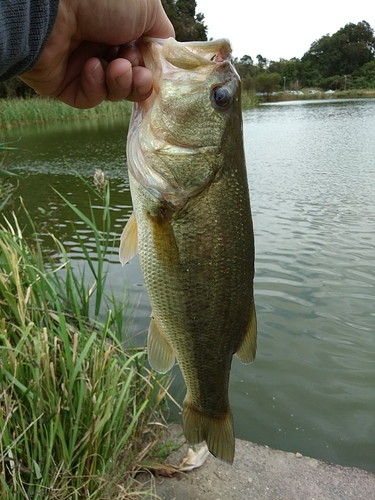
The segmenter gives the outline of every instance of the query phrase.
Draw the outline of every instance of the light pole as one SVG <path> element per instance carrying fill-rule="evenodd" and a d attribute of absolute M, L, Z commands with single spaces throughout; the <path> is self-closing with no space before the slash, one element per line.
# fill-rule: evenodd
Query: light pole
<path fill-rule="evenodd" d="M 283 78 L 284 82 L 284 84 L 283 89 L 285 93 L 286 78 L 285 75 Z"/>
<path fill-rule="evenodd" d="M 344 91 L 346 91 L 347 79 L 347 75 L 344 75 Z"/>

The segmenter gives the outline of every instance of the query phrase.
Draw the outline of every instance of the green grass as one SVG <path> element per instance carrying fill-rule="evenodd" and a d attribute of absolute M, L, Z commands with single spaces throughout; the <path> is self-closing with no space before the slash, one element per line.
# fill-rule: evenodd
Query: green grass
<path fill-rule="evenodd" d="M 373 89 L 351 89 L 353 90 L 340 91 L 336 91 L 334 95 L 335 97 L 340 98 L 374 98 L 375 96 L 375 90 Z"/>
<path fill-rule="evenodd" d="M 47 98 L 37 97 L 28 99 L 0 99 L 0 128 L 9 128 L 26 124 L 42 124 L 59 121 L 83 120 L 93 119 L 103 117 L 115 117 L 131 113 L 132 103 L 127 101 L 113 102 L 105 101 L 95 108 L 84 110 L 73 108 L 53 98 Z"/>
<path fill-rule="evenodd" d="M 1 215 L 0 231 L 0 497 L 11 500 L 32 499 L 101 499 L 149 498 L 150 492 L 138 491 L 133 477 L 138 464 L 156 444 L 166 390 L 166 378 L 157 377 L 147 369 L 145 349 L 125 350 L 122 340 L 127 319 L 124 315 L 126 300 L 117 301 L 106 289 L 106 271 L 102 263 L 103 253 L 110 251 L 109 186 L 104 179 L 96 195 L 102 198 L 102 228 L 97 228 L 93 212 L 90 219 L 65 200 L 73 211 L 94 235 L 97 254 L 101 262 L 93 262 L 89 254 L 85 256 L 94 276 L 94 282 L 87 283 L 85 275 L 77 276 L 74 272 L 63 244 L 55 238 L 56 252 L 62 258 L 51 260 L 43 250 L 37 237 L 31 241 L 25 240 L 15 214 Z M 104 321 L 99 321 L 99 310 L 107 309 Z"/>
<path fill-rule="evenodd" d="M 259 103 L 258 97 L 256 96 L 254 92 L 250 91 L 244 91 L 243 89 L 241 98 L 242 104 L 242 109 L 245 110 L 252 109 L 256 107 Z"/>

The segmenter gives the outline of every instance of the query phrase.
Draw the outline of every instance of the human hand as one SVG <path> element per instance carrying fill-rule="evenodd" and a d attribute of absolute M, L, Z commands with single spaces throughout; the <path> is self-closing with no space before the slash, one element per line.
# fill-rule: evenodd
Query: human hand
<path fill-rule="evenodd" d="M 31 70 L 21 75 L 21 79 L 39 94 L 53 96 L 69 105 L 79 108 L 91 108 L 106 100 L 117 101 L 123 99 L 134 101 L 142 101 L 152 93 L 152 72 L 143 66 L 142 55 L 133 41 L 144 35 L 162 38 L 174 36 L 174 30 L 162 7 L 160 0 L 60 0 L 58 15 L 52 32 L 39 60 Z"/>

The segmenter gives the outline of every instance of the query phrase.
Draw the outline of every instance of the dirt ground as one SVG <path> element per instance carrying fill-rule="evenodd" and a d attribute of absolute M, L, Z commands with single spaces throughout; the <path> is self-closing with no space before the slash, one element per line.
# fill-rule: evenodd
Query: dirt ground
<path fill-rule="evenodd" d="M 153 475 L 144 473 L 137 478 L 144 483 L 146 488 L 152 484 L 157 496 L 162 500 L 341 500 L 375 500 L 375 475 L 359 469 L 330 464 L 297 454 L 274 450 L 245 441 L 236 440 L 236 454 L 232 467 L 210 456 L 202 466 L 189 472 L 177 474 L 173 477 L 164 477 L 158 474 Z M 184 443 L 181 427 L 172 423 L 163 439 L 180 443 Z M 171 453 L 164 463 L 178 465 L 181 459 L 186 456 L 188 448 L 185 443 L 178 450 Z"/>

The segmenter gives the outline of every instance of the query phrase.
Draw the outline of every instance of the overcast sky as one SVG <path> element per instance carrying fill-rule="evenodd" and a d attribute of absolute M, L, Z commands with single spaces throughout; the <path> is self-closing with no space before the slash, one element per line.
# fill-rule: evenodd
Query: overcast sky
<path fill-rule="evenodd" d="M 234 56 L 240 58 L 245 54 L 249 55 L 255 60 L 258 53 L 269 60 L 290 59 L 294 57 L 301 58 L 305 52 L 309 50 L 311 43 L 326 34 L 333 34 L 348 23 L 356 24 L 364 19 L 375 30 L 375 2 L 368 0 L 355 0 L 351 2 L 324 0 L 313 0 L 306 2 L 291 0 L 284 2 L 272 0 L 254 2 L 246 0 L 197 0 L 197 6 L 196 12 L 202 12 L 205 17 L 205 23 L 208 27 L 208 38 L 229 38 L 232 44 Z"/>

